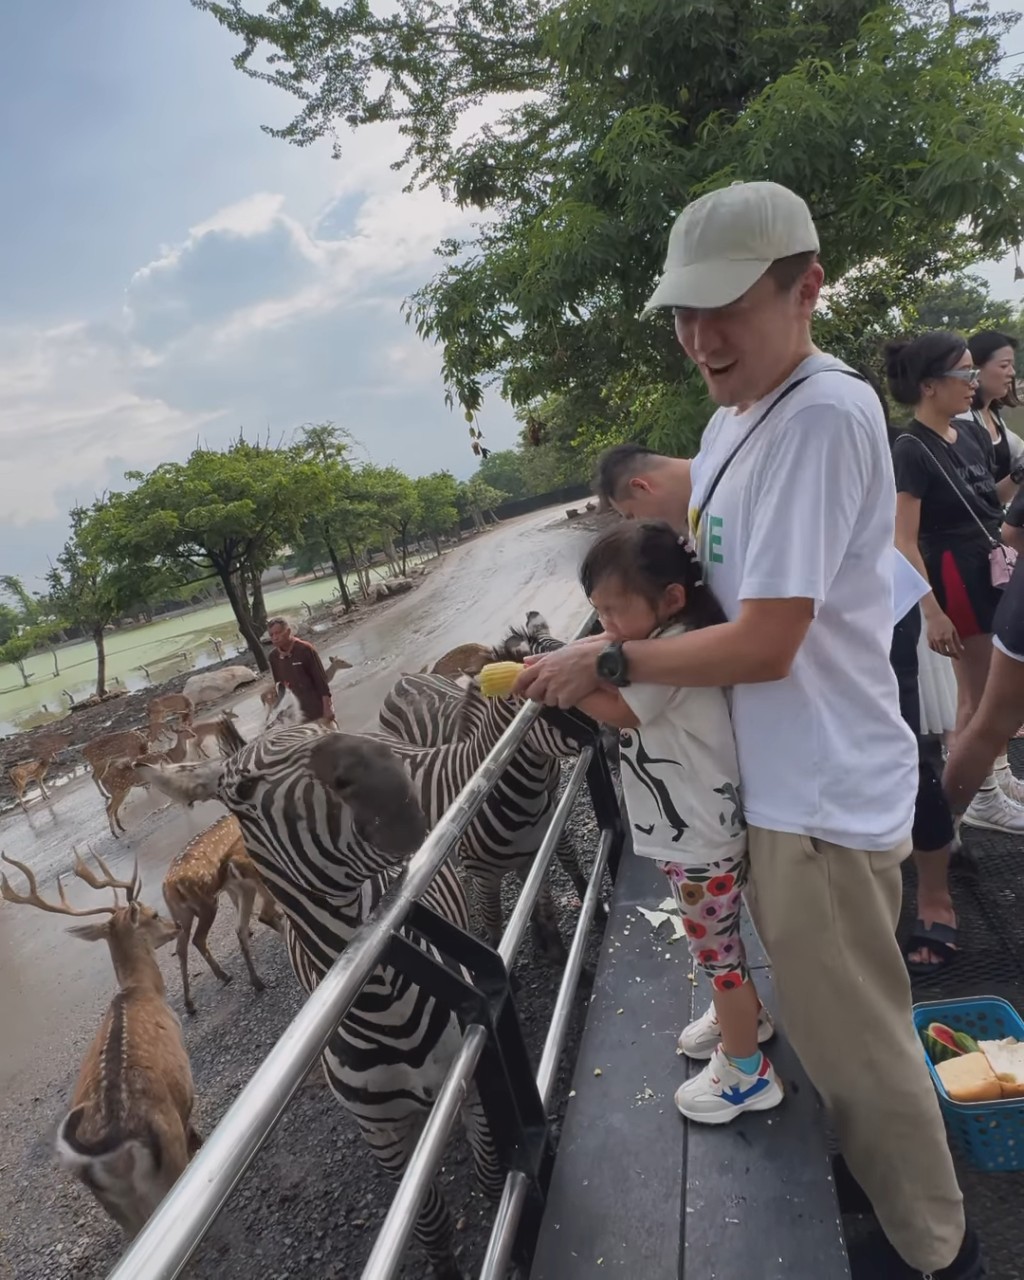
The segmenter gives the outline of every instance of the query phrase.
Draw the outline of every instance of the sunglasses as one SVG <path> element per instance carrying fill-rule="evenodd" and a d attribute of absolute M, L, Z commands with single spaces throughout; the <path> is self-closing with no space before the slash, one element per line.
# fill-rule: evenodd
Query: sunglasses
<path fill-rule="evenodd" d="M 975 368 L 958 368 L 946 372 L 941 376 L 968 383 L 974 383 L 979 381 L 980 375 L 980 371 Z"/>

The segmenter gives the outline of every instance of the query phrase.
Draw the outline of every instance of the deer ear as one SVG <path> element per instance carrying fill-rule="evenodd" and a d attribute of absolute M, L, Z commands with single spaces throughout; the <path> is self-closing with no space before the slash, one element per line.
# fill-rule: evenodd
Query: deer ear
<path fill-rule="evenodd" d="M 109 920 L 103 923 L 95 923 L 70 927 L 66 930 L 70 935 L 86 941 L 100 941 L 106 939 L 109 935 Z"/>
<path fill-rule="evenodd" d="M 134 900 L 129 904 L 128 911 L 129 920 L 132 926 L 138 926 L 141 913 L 141 906 L 139 902 Z"/>

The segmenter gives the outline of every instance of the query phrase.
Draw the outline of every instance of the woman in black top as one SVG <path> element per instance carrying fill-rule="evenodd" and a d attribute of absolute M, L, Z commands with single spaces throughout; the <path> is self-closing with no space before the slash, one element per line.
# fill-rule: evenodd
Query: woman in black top
<path fill-rule="evenodd" d="M 990 554 L 1001 533 L 1002 507 L 992 470 L 993 450 L 986 431 L 969 417 L 955 418 L 968 412 L 979 380 L 965 340 L 951 333 L 934 332 L 908 342 L 890 343 L 887 349 L 887 377 L 891 394 L 899 403 L 913 406 L 915 416 L 892 447 L 897 491 L 896 543 L 901 552 L 926 576 L 933 590 L 920 602 L 930 648 L 955 660 L 959 696 L 958 729 L 972 716 L 981 699 L 990 662 L 993 618 L 1002 593 L 991 581 Z M 1007 768 L 986 780 L 964 818 L 974 826 L 1024 832 L 1024 810 L 1002 793 L 1020 785 Z"/>
<path fill-rule="evenodd" d="M 992 330 L 983 330 L 972 336 L 967 343 L 972 359 L 979 372 L 979 385 L 972 404 L 971 416 L 983 429 L 991 442 L 994 460 L 993 473 L 997 483 L 1003 481 L 1024 459 L 1024 441 L 1006 427 L 1001 411 L 1003 407 L 1015 407 L 1018 403 L 1015 391 L 1015 353 L 1018 345 L 1016 339 Z"/>

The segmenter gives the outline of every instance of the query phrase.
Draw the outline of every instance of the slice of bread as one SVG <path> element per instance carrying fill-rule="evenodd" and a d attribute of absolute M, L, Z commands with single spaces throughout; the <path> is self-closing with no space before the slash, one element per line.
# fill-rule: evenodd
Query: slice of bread
<path fill-rule="evenodd" d="M 1003 1096 L 1002 1087 L 985 1053 L 977 1052 L 962 1055 L 937 1064 L 935 1069 L 950 1098 L 958 1102 L 977 1102 L 998 1100 Z"/>
<path fill-rule="evenodd" d="M 1015 1038 L 1011 1037 L 998 1041 L 983 1041 L 979 1044 L 1000 1084 L 1003 1097 L 1024 1097 L 1024 1045 Z"/>

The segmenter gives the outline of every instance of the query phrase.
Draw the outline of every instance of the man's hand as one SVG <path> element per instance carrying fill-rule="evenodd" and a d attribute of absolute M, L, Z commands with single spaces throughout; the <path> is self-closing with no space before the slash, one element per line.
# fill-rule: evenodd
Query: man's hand
<path fill-rule="evenodd" d="M 568 708 L 576 706 L 582 698 L 596 691 L 601 686 L 596 671 L 597 655 L 607 642 L 604 636 L 588 638 L 571 644 L 553 653 L 525 658 L 527 667 L 518 680 L 513 693 L 553 706 Z"/>
<path fill-rule="evenodd" d="M 335 722 L 336 718 L 333 706 L 333 702 L 331 697 L 325 697 L 323 700 L 323 720 L 328 723 Z"/>

